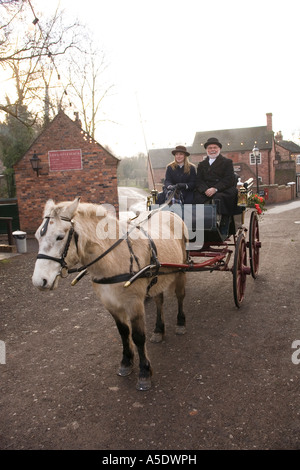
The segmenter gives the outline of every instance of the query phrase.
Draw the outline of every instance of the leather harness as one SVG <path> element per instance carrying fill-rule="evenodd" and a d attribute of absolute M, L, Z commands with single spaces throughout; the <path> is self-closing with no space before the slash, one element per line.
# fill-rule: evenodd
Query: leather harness
<path fill-rule="evenodd" d="M 60 258 L 50 256 L 39 252 L 36 259 L 45 259 L 55 261 L 61 265 L 61 270 L 59 274 L 62 277 L 67 277 L 68 274 L 78 272 L 77 276 L 70 285 L 74 286 L 87 272 L 88 267 L 94 264 L 111 252 L 115 248 L 124 240 L 126 240 L 130 255 L 130 262 L 129 273 L 119 274 L 111 277 L 97 278 L 92 279 L 93 282 L 99 284 L 112 284 L 121 282 L 125 282 L 124 287 L 128 287 L 136 280 L 140 278 L 152 278 L 147 289 L 147 293 L 153 285 L 157 283 L 157 276 L 160 275 L 172 274 L 178 272 L 183 272 L 183 269 L 179 269 L 169 272 L 159 272 L 160 266 L 157 256 L 157 249 L 153 240 L 147 231 L 140 225 L 135 225 L 129 230 L 104 252 L 89 263 L 76 268 L 69 269 L 65 260 L 73 235 L 75 242 L 77 248 L 79 235 L 74 228 L 74 220 L 61 216 L 61 220 L 68 221 L 71 225 L 63 252 Z M 128 237 L 134 229 L 139 229 L 148 238 L 151 255 L 150 264 L 142 268 L 140 266 L 139 261 L 133 250 L 131 241 Z M 43 236 L 46 234 L 51 216 L 45 216 L 46 220 L 40 231 L 40 235 Z M 135 261 L 138 267 L 139 271 L 133 272 L 133 262 Z M 148 217 L 141 222 L 142 223 L 149 219 L 156 210 L 149 213 Z"/>

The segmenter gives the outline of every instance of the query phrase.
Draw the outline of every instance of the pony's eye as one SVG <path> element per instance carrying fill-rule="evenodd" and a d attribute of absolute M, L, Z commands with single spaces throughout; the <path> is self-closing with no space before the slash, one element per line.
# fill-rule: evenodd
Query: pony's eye
<path fill-rule="evenodd" d="M 64 239 L 64 235 L 58 235 L 56 239 L 56 241 L 60 241 Z"/>

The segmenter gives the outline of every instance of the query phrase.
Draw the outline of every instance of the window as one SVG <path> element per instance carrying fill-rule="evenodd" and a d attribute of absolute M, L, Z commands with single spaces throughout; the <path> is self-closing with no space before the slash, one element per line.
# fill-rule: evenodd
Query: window
<path fill-rule="evenodd" d="M 253 153 L 250 153 L 250 165 L 254 165 L 256 164 L 256 160 L 255 157 Z M 260 164 L 261 164 L 261 154 L 260 152 L 257 158 L 257 163 Z"/>
<path fill-rule="evenodd" d="M 300 165 L 300 155 L 297 155 L 296 158 L 296 164 L 299 165 Z"/>

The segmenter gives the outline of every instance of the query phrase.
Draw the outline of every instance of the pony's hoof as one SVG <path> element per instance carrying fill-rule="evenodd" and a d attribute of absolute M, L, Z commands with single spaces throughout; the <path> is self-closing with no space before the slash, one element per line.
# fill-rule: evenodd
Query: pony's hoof
<path fill-rule="evenodd" d="M 137 381 L 136 389 L 140 391 L 146 391 L 150 389 L 151 387 L 151 381 L 150 377 L 146 378 L 139 378 L 138 383 Z"/>
<path fill-rule="evenodd" d="M 184 335 L 186 332 L 186 327 L 184 326 L 176 326 L 176 327 L 175 331 L 176 335 Z"/>
<path fill-rule="evenodd" d="M 124 377 L 125 377 L 131 374 L 132 370 L 133 370 L 133 366 L 123 366 L 121 365 L 117 373 L 117 375 Z"/>
<path fill-rule="evenodd" d="M 153 333 L 150 339 L 150 342 L 154 343 L 158 343 L 162 342 L 163 338 L 163 337 L 162 333 Z"/>

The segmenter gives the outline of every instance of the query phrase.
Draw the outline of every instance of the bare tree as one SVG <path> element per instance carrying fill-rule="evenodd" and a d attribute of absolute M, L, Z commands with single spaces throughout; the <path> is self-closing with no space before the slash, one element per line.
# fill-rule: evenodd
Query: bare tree
<path fill-rule="evenodd" d="M 84 128 L 92 138 L 94 138 L 97 125 L 101 122 L 110 120 L 104 115 L 102 107 L 104 99 L 112 94 L 115 85 L 110 83 L 106 73 L 108 69 L 108 64 L 104 52 L 100 50 L 94 50 L 90 43 L 89 52 L 84 54 L 82 58 L 82 62 L 73 60 L 69 69 L 69 84 L 68 91 L 73 96 L 83 120 Z"/>
<path fill-rule="evenodd" d="M 27 105 L 35 103 L 36 115 L 44 108 L 44 100 L 40 100 L 46 91 L 49 100 L 49 91 L 51 87 L 51 81 L 55 75 L 58 82 L 60 78 L 60 58 L 75 50 L 81 52 L 78 38 L 82 38 L 83 27 L 77 22 L 70 24 L 66 23 L 63 12 L 57 9 L 51 18 L 37 18 L 29 0 L 25 2 L 18 0 L 5 2 L 0 0 L 0 65 L 7 73 L 11 70 L 11 79 L 14 83 L 17 91 L 15 99 L 0 103 L 0 109 L 20 120 L 18 113 L 18 104 Z M 27 25 L 32 25 L 28 30 Z M 25 123 L 30 125 L 34 123 Z"/>
<path fill-rule="evenodd" d="M 0 18 L 0 63 L 2 67 L 13 61 L 23 61 L 34 58 L 39 59 L 43 57 L 53 57 L 64 54 L 68 49 L 76 47 L 80 50 L 79 42 L 77 38 L 78 32 L 78 28 L 83 28 L 78 22 L 67 24 L 62 11 L 57 8 L 54 14 L 50 19 L 40 18 L 36 17 L 30 1 L 25 2 L 21 0 L 0 0 L 1 13 Z M 30 28 L 31 23 L 36 27 Z M 22 38 L 20 41 L 20 32 Z"/>
<path fill-rule="evenodd" d="M 77 22 L 70 24 L 66 22 L 63 11 L 57 9 L 50 18 L 46 18 L 41 15 L 37 18 L 36 13 L 32 7 L 31 1 L 12 0 L 4 2 L 0 0 L 0 68 L 10 74 L 10 80 L 14 84 L 15 92 L 13 97 L 11 92 L 0 98 L 0 110 L 23 122 L 18 112 L 26 107 L 31 111 L 32 120 L 23 123 L 29 127 L 37 122 L 46 124 L 60 109 L 64 109 L 74 106 L 74 110 L 78 111 L 85 129 L 94 139 L 97 126 L 104 121 L 111 121 L 104 113 L 104 100 L 111 95 L 114 87 L 108 76 L 108 65 L 104 52 L 100 50 L 95 50 L 88 30 Z M 5 14 L 1 16 L 2 7 Z"/>

